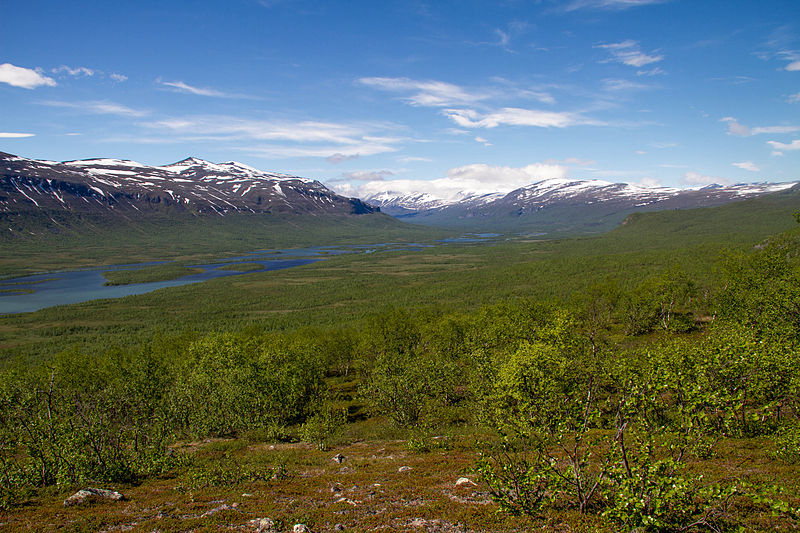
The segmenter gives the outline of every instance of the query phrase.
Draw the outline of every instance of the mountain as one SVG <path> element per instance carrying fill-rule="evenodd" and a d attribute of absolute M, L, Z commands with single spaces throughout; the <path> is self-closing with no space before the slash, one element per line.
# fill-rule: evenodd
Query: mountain
<path fill-rule="evenodd" d="M 630 184 L 591 180 L 547 179 L 512 191 L 506 194 L 471 194 L 467 192 L 459 194 L 455 200 L 440 199 L 426 194 L 399 194 L 383 193 L 364 198 L 368 204 L 380 207 L 382 211 L 409 222 L 465 230 L 550 233 L 594 233 L 608 230 L 618 225 L 631 213 L 642 211 L 654 211 L 716 206 L 791 188 L 795 183 L 770 183 L 718 185 L 684 189 L 661 187 L 643 187 Z"/>
<path fill-rule="evenodd" d="M 17 217 L 46 213 L 49 217 L 54 214 L 87 215 L 134 218 L 156 211 L 205 216 L 224 216 L 231 213 L 344 215 L 373 213 L 380 210 L 358 200 L 337 195 L 317 181 L 301 177 L 265 172 L 236 162 L 214 163 L 191 157 L 166 166 L 148 166 L 134 161 L 114 159 L 94 159 L 60 162 L 32 160 L 0 152 L 0 215 L 5 223 Z M 7 228 L 13 231 L 13 223 Z"/>

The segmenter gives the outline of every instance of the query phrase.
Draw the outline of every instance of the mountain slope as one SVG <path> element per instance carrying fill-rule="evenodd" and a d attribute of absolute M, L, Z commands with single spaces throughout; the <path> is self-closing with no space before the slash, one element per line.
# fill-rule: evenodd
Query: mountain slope
<path fill-rule="evenodd" d="M 63 162 L 37 161 L 0 152 L 0 212 L 7 222 L 17 216 L 44 214 L 63 218 L 66 214 L 137 218 L 156 211 L 168 211 L 176 214 L 211 215 L 223 216 L 230 213 L 247 213 L 340 215 L 373 213 L 379 210 L 358 200 L 339 196 L 317 181 L 299 177 L 264 172 L 236 162 L 217 164 L 193 158 L 158 167 L 143 165 L 133 161 L 113 159 L 96 159 Z M 14 231 L 13 224 L 6 229 Z"/>
<path fill-rule="evenodd" d="M 369 203 L 380 206 L 382 210 L 409 222 L 461 229 L 548 233 L 595 233 L 608 230 L 618 225 L 632 212 L 653 211 L 715 206 L 790 188 L 794 184 L 738 184 L 729 186 L 711 185 L 706 187 L 689 189 L 665 188 L 649 188 L 628 184 L 591 180 L 551 179 L 538 182 L 512 191 L 504 195 L 475 195 L 463 194 L 461 199 L 452 202 L 426 197 L 424 202 L 420 202 L 412 195 L 377 195 L 364 199 Z"/>

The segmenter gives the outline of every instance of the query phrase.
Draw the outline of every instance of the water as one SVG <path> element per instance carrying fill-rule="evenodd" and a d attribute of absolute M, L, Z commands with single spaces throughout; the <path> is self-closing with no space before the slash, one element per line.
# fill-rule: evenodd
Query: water
<path fill-rule="evenodd" d="M 379 251 L 417 251 L 436 245 L 413 243 L 382 243 L 369 245 L 312 247 L 300 249 L 279 249 L 261 250 L 211 263 L 187 265 L 191 268 L 200 268 L 202 272 L 167 281 L 110 286 L 103 285 L 107 282 L 101 272 L 117 270 L 135 270 L 148 266 L 166 263 L 162 262 L 107 266 L 94 269 L 55 272 L 12 279 L 0 280 L 0 314 L 30 312 L 49 307 L 84 302 L 97 299 L 116 298 L 150 292 L 158 289 L 196 283 L 216 278 L 285 269 L 308 264 L 341 254 L 362 253 L 373 253 Z M 258 265 L 259 269 L 245 272 L 219 269 L 228 265 L 246 263 Z M 470 236 L 462 240 L 448 240 L 441 243 L 486 242 L 490 236 Z"/>

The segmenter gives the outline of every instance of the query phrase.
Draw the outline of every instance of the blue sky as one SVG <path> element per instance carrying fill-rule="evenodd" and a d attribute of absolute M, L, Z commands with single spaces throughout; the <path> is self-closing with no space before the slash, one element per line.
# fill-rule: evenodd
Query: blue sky
<path fill-rule="evenodd" d="M 483 191 L 506 190 L 551 176 L 674 186 L 694 186 L 709 183 L 800 180 L 800 3 L 796 0 L 747 1 L 661 0 L 357 1 L 245 0 L 210 1 L 62 2 L 4 0 L 0 41 L 0 150 L 27 157 L 53 160 L 116 157 L 163 165 L 191 155 L 214 161 L 236 160 L 262 169 L 313 177 L 353 196 L 388 188 L 398 191 L 430 190 L 443 197 L 461 188 Z"/>

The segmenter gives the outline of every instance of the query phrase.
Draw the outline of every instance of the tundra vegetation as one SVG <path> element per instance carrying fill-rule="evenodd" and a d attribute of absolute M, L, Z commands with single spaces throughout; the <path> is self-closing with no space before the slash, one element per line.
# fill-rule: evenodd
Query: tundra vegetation
<path fill-rule="evenodd" d="M 182 443 L 223 438 L 244 448 L 255 443 L 306 442 L 323 451 L 359 442 L 402 438 L 408 449 L 437 461 L 453 441 L 474 454 L 469 471 L 502 513 L 523 517 L 517 528 L 542 527 L 553 520 L 589 529 L 667 531 L 797 528 L 800 520 L 800 231 L 796 229 L 749 241 L 722 233 L 679 243 L 666 237 L 675 227 L 652 234 L 650 249 L 642 249 L 635 224 L 602 238 L 553 242 L 521 242 L 335 258 L 287 272 L 259 273 L 110 302 L 90 303 L 2 319 L 4 362 L 0 379 L 0 505 L 10 517 L 50 494 L 62 494 L 88 484 L 146 484 L 173 477 L 185 491 L 243 484 L 274 484 L 291 475 L 283 462 L 265 464 L 234 460 L 229 452 L 209 458 L 186 452 Z M 120 312 L 116 322 L 103 322 L 109 311 Z M 145 319 L 158 306 L 163 314 Z M 182 301 L 166 306 L 165 297 Z"/>

